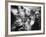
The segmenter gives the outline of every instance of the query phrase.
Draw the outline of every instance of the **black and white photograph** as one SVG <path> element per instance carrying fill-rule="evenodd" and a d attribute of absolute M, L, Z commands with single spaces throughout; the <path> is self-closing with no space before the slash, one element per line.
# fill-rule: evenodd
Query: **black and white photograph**
<path fill-rule="evenodd" d="M 33 4 L 29 3 L 31 4 L 25 3 L 8 3 L 8 33 L 11 34 L 27 34 L 31 33 L 29 34 L 38 33 L 43 33 L 43 5 L 41 4 Z"/>
<path fill-rule="evenodd" d="M 40 30 L 41 28 L 41 7 L 33 7 L 25 6 L 21 6 L 11 5 L 11 31 L 25 31 L 36 30 Z M 35 8 L 35 9 L 34 10 L 34 8 Z"/>

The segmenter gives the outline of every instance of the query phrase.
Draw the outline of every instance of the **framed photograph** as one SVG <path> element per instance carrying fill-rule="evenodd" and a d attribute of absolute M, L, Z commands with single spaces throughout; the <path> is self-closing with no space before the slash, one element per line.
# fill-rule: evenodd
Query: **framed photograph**
<path fill-rule="evenodd" d="M 35 34 L 41 34 L 42 33 L 43 35 L 44 31 L 44 20 L 45 22 L 44 17 L 44 3 L 38 3 L 26 2 L 8 2 L 8 35 L 21 35 L 32 34 L 30 35 Z"/>

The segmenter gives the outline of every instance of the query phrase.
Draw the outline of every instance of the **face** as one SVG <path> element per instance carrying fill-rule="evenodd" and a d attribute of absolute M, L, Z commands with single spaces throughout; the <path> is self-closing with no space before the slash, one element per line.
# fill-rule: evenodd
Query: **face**
<path fill-rule="evenodd" d="M 36 11 L 35 14 L 38 19 L 40 14 L 39 11 Z"/>
<path fill-rule="evenodd" d="M 17 9 L 11 9 L 14 15 L 17 15 L 18 11 Z"/>
<path fill-rule="evenodd" d="M 20 12 L 21 19 L 22 18 L 24 18 L 24 12 Z"/>
<path fill-rule="evenodd" d="M 19 26 L 23 25 L 22 20 L 20 17 L 18 20 L 15 21 L 19 24 Z"/>
<path fill-rule="evenodd" d="M 26 15 L 28 15 L 29 17 L 30 13 L 30 9 L 26 9 Z"/>

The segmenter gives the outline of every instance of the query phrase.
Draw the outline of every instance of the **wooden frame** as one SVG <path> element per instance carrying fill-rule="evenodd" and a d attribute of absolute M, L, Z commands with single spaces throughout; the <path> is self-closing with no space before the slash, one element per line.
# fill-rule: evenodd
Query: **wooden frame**
<path fill-rule="evenodd" d="M 37 3 L 37 2 L 20 2 L 20 1 L 9 1 L 6 3 L 8 5 L 6 6 L 7 8 L 6 8 L 6 12 L 8 12 L 6 13 L 8 15 L 8 18 L 7 18 L 8 20 L 7 21 L 8 21 L 8 23 L 7 23 L 8 25 L 7 25 L 8 27 L 7 28 L 8 29 L 7 32 L 8 32 L 8 35 L 35 35 L 36 34 L 37 35 L 37 34 L 44 34 L 45 33 L 45 4 L 44 3 Z M 19 33 L 21 33 L 21 34 L 15 34 L 16 32 L 14 32 L 12 33 L 12 32 L 9 32 L 9 28 L 10 28 L 9 20 L 11 20 L 9 19 L 9 9 L 8 9 L 9 7 L 8 6 L 11 6 L 8 3 L 13 3 L 13 4 L 10 4 L 13 5 L 14 4 L 14 5 L 17 5 L 15 3 L 20 3 L 21 4 L 22 3 L 22 4 L 29 4 L 30 7 L 30 4 L 36 4 L 36 6 L 39 5 L 43 6 L 43 9 L 42 10 L 43 10 L 43 13 L 41 12 L 42 14 L 41 14 L 42 15 L 41 17 L 44 18 L 42 19 L 43 21 L 42 23 L 43 23 L 43 28 L 42 28 L 42 25 L 41 28 L 44 30 L 40 33 L 38 32 L 38 33 L 31 33 L 29 32 L 29 33 L 26 33 L 24 32 L 25 34 L 22 34 L 23 31 L 22 32 L 19 32 Z M 35 6 L 35 5 L 34 6 Z M 8 14 L 7 13 L 8 13 Z M 42 14 L 43 14 L 43 15 Z M 18 32 L 17 33 L 18 33 Z"/>

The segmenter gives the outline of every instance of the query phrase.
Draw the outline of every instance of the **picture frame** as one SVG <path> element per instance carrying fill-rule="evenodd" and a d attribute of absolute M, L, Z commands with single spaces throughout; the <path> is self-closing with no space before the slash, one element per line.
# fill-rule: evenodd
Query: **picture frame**
<path fill-rule="evenodd" d="M 12 2 L 8 2 L 8 35 L 35 35 L 36 34 L 37 35 L 37 34 L 44 34 L 45 33 L 45 3 L 37 3 L 37 2 L 20 2 L 20 1 L 12 1 Z M 24 19 L 24 21 L 23 22 L 21 21 L 21 22 L 19 21 L 20 22 L 20 25 L 15 21 L 17 17 L 17 19 L 23 20 Z M 28 24 L 28 21 L 27 21 L 28 19 L 32 19 L 30 20 L 30 24 Z M 19 15 L 14 12 L 19 12 L 20 14 Z M 37 18 L 39 18 L 39 20 L 36 21 Z M 24 22 L 26 18 L 27 19 L 26 22 Z M 23 15 L 21 12 L 23 12 L 24 11 Z M 37 16 L 37 14 L 39 15 Z M 29 16 L 31 16 L 30 18 Z M 25 26 L 23 27 L 23 25 Z M 28 25 L 30 26 L 28 27 Z M 23 28 L 21 29 L 21 27 Z M 22 17 L 21 14 L 22 14 Z M 33 16 L 33 19 L 32 16 Z M 26 9 L 24 10 L 24 9 Z M 30 12 L 30 11 L 32 11 Z M 26 12 L 28 12 L 26 13 Z M 39 12 L 37 13 L 37 12 Z M 12 14 L 14 14 L 12 15 Z M 32 20 L 34 20 L 32 21 Z M 39 21 L 41 21 L 39 22 Z M 35 23 L 35 22 L 37 22 Z M 23 23 L 21 24 L 21 23 Z M 36 24 L 36 23 L 38 23 Z M 14 26 L 16 26 L 14 27 Z M 28 14 L 29 14 L 29 15 Z M 13 15 L 14 15 L 14 16 Z M 16 15 L 17 15 L 17 16 Z M 25 15 L 26 15 L 26 16 Z M 40 18 L 39 18 L 40 17 Z M 20 19 L 21 18 L 21 19 Z M 24 18 L 25 18 L 25 19 Z M 24 22 L 24 23 L 23 22 Z M 16 23 L 17 23 L 17 24 Z M 34 24 L 33 23 L 34 23 Z M 17 26 L 16 25 L 17 25 Z M 18 26 L 19 25 L 19 26 Z M 22 25 L 22 26 L 21 25 Z"/>

